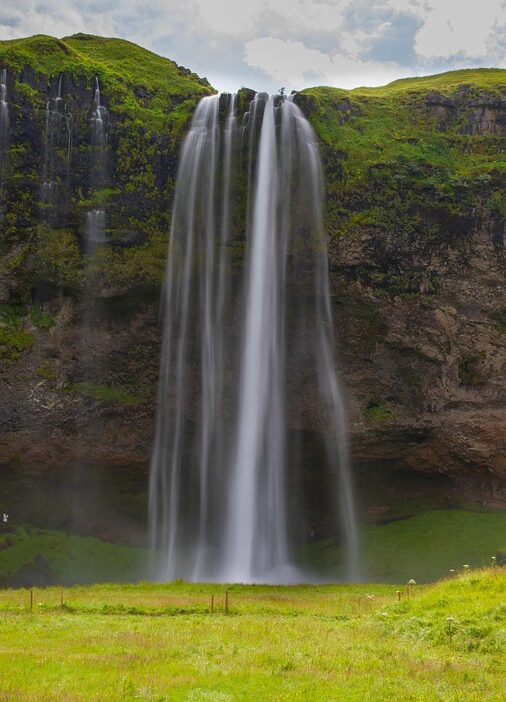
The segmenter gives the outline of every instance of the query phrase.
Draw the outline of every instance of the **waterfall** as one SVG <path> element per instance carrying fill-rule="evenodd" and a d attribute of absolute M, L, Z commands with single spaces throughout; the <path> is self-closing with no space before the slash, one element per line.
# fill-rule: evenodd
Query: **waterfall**
<path fill-rule="evenodd" d="M 90 121 L 91 127 L 91 155 L 89 181 L 91 190 L 96 193 L 104 188 L 106 183 L 106 153 L 107 137 L 106 126 L 108 119 L 107 109 L 101 103 L 101 96 L 99 79 L 95 76 L 94 83 L 94 90 L 93 107 Z M 105 243 L 106 215 L 104 208 L 97 208 L 86 212 L 85 230 L 86 242 L 88 250 Z"/>
<path fill-rule="evenodd" d="M 82 303 L 80 337 L 79 378 L 80 382 L 94 384 L 103 383 L 104 371 L 102 360 L 104 352 L 103 341 L 103 328 L 100 322 L 103 301 L 100 294 L 103 284 L 103 257 L 106 240 L 106 210 L 102 206 L 103 195 L 102 191 L 107 185 L 107 166 L 108 112 L 101 102 L 101 94 L 99 80 L 95 77 L 93 85 L 93 99 L 89 123 L 89 142 L 87 170 L 89 208 L 85 214 L 83 236 L 84 264 L 83 268 Z M 86 480 L 88 470 L 87 455 L 87 433 L 93 421 L 86 412 L 82 405 L 76 405 L 76 424 L 79 428 L 78 454 L 73 467 L 73 478 L 74 488 L 72 508 L 73 529 L 80 530 L 85 525 L 87 510 L 83 509 L 81 487 Z"/>
<path fill-rule="evenodd" d="M 174 202 L 164 293 L 164 321 L 157 418 L 150 477 L 150 525 L 158 578 L 247 582 L 292 582 L 310 577 L 298 567 L 298 553 L 313 530 L 311 499 L 305 487 L 310 475 L 321 481 L 328 530 L 338 535 L 347 553 L 346 578 L 357 578 L 358 542 L 349 463 L 345 411 L 333 361 L 335 342 L 330 304 L 325 235 L 322 222 L 323 181 L 317 143 L 311 127 L 293 100 L 257 94 L 239 125 L 238 95 L 207 96 L 199 103 L 182 149 Z"/>
<path fill-rule="evenodd" d="M 284 276 L 286 249 L 282 230 L 278 230 L 277 213 L 281 191 L 280 175 L 282 166 L 279 162 L 273 98 L 269 97 L 265 106 L 259 145 L 252 226 L 248 236 L 249 250 L 245 302 L 236 444 L 234 451 L 231 484 L 233 497 L 229 509 L 227 570 L 226 577 L 230 580 L 254 580 L 256 574 L 268 573 L 287 564 L 287 528 L 283 475 L 285 463 L 285 418 L 283 397 L 284 375 L 284 346 L 280 287 Z"/>
<path fill-rule="evenodd" d="M 106 215 L 104 209 L 97 209 L 86 212 L 85 225 L 86 247 L 87 251 L 91 251 L 97 247 L 105 243 Z"/>
<path fill-rule="evenodd" d="M 5 68 L 0 71 L 0 222 L 3 222 L 3 197 L 7 166 L 7 160 L 9 144 L 9 113 L 7 87 L 7 71 Z"/>
<path fill-rule="evenodd" d="M 72 146 L 72 114 L 68 112 L 63 96 L 63 74 L 60 74 L 58 82 L 57 95 L 49 98 L 46 107 L 43 151 L 43 173 L 41 194 L 42 214 L 42 220 L 47 224 L 53 226 L 65 225 L 70 191 L 70 162 Z M 60 191 L 63 183 L 63 192 L 61 197 Z"/>

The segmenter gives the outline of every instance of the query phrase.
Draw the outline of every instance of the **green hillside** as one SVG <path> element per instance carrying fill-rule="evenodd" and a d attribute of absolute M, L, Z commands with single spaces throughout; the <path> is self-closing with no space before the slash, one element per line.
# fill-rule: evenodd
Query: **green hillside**
<path fill-rule="evenodd" d="M 325 87 L 307 89 L 302 93 L 311 97 L 316 107 L 312 119 L 324 144 L 347 151 L 348 171 L 358 178 L 371 166 L 389 165 L 392 158 L 416 161 L 420 167 L 451 168 L 453 172 L 472 177 L 484 173 L 493 173 L 504 167 L 506 159 L 503 151 L 496 149 L 501 135 L 465 134 L 466 111 L 462 110 L 444 130 L 439 128 L 427 107 L 431 100 L 430 93 L 437 92 L 441 97 L 466 103 L 471 108 L 479 109 L 483 103 L 500 99 L 506 90 L 506 69 L 479 69 L 475 70 L 456 71 L 428 77 L 403 79 L 378 88 L 359 88 L 349 91 Z"/>
<path fill-rule="evenodd" d="M 16 40 L 0 41 L 0 64 L 19 72 L 27 65 L 38 73 L 53 78 L 64 72 L 73 76 L 99 77 L 103 91 L 109 96 L 111 108 L 118 114 L 123 112 L 141 119 L 145 126 L 159 127 L 164 123 L 171 108 L 184 103 L 184 99 L 193 98 L 214 92 L 209 83 L 187 69 L 178 66 L 175 62 L 157 55 L 126 40 L 100 37 L 83 34 L 76 35 L 62 39 L 41 35 Z M 190 104 L 185 104 L 184 116 L 188 117 Z"/>

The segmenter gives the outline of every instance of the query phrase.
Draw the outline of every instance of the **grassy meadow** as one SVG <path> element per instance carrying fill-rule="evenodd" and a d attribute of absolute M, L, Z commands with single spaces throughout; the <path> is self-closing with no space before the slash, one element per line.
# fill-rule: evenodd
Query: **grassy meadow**
<path fill-rule="evenodd" d="M 0 576 L 4 578 L 0 596 L 0 700 L 57 702 L 135 700 L 205 702 L 325 700 L 372 702 L 495 701 L 504 700 L 506 637 L 506 568 L 483 568 L 505 552 L 506 514 L 459 510 L 435 510 L 384 525 L 365 527 L 360 538 L 364 577 L 377 584 L 337 584 L 286 586 L 203 585 L 180 582 L 165 584 L 117 582 L 138 579 L 146 570 L 147 550 L 107 543 L 98 539 L 27 527 L 0 536 Z M 332 580 L 338 580 L 343 554 L 329 541 L 309 546 L 305 559 Z M 9 578 L 32 585 L 46 575 L 63 586 L 6 588 Z M 70 585 L 76 581 L 116 580 L 116 584 Z"/>
<path fill-rule="evenodd" d="M 62 592 L 59 588 L 35 589 L 30 610 L 30 590 L 0 590 L 0 700 L 30 701 L 133 700 L 204 702 L 318 700 L 375 701 L 504 701 L 505 657 L 506 572 L 500 568 L 464 572 L 434 585 L 412 585 L 410 597 L 402 585 L 337 585 L 281 587 L 255 586 L 229 586 L 229 612 L 225 611 L 225 585 L 170 584 L 102 585 L 66 589 Z"/>

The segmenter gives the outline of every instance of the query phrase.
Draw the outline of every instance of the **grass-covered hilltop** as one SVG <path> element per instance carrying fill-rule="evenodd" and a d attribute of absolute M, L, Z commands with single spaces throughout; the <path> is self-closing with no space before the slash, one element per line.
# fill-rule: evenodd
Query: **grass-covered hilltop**
<path fill-rule="evenodd" d="M 58 286 L 79 287 L 82 283 L 82 261 L 76 236 L 80 232 L 85 211 L 97 206 L 106 206 L 110 241 L 120 247 L 132 242 L 143 246 L 143 253 L 108 251 L 104 265 L 111 273 L 110 283 L 159 282 L 164 266 L 164 243 L 170 214 L 169 203 L 175 180 L 176 161 L 182 133 L 198 100 L 214 91 L 208 83 L 190 71 L 129 42 L 80 34 L 63 39 L 40 36 L 0 43 L 0 66 L 7 68 L 7 90 L 10 114 L 10 147 L 3 197 L 4 203 L 3 240 L 10 243 L 11 257 L 6 263 L 11 273 L 22 275 L 29 253 L 34 253 L 38 278 Z M 48 220 L 41 216 L 40 191 L 44 165 L 44 130 L 47 100 L 56 96 L 61 80 L 65 109 L 71 123 L 71 148 L 67 173 L 66 134 L 55 136 L 56 178 L 62 187 L 68 178 L 68 194 L 60 193 L 61 201 L 50 228 L 38 226 Z M 91 188 L 88 180 L 87 167 L 90 156 L 90 118 L 95 78 L 99 79 L 103 101 L 110 114 L 108 141 L 107 185 L 98 191 Z M 30 290 L 19 289 L 14 297 L 23 302 Z"/>
<path fill-rule="evenodd" d="M 215 91 L 204 78 L 129 42 L 80 34 L 62 39 L 40 36 L 0 43 L 0 75 L 5 75 L 5 105 L 0 129 L 0 510 L 11 514 L 12 531 L 0 543 L 0 584 L 73 580 L 65 575 L 82 556 L 87 581 L 95 558 L 106 578 L 128 578 L 144 557 L 148 466 L 152 446 L 161 339 L 159 309 L 179 151 L 197 101 Z M 363 555 L 370 576 L 390 582 L 409 576 L 428 581 L 465 562 L 477 566 L 506 547 L 502 511 L 506 506 L 506 336 L 505 183 L 506 70 L 475 69 L 397 81 L 381 88 L 307 88 L 293 98 L 313 125 L 319 140 L 325 179 L 325 220 L 328 237 L 332 311 L 338 338 L 337 352 L 347 404 L 356 499 L 364 530 Z M 340 551 L 318 509 L 323 492 L 316 453 L 305 474 L 313 543 L 304 557 L 332 570 Z M 308 407 L 303 439 L 311 450 L 320 429 Z M 95 247 L 88 222 L 99 215 L 105 222 L 103 246 Z M 93 135 L 98 84 L 103 112 L 103 141 Z M 253 91 L 239 89 L 238 120 L 248 108 Z M 234 232 L 231 260 L 239 259 L 242 232 Z M 414 572 L 436 542 L 438 555 Z M 243 214 L 240 198 L 232 204 L 238 222 Z"/>

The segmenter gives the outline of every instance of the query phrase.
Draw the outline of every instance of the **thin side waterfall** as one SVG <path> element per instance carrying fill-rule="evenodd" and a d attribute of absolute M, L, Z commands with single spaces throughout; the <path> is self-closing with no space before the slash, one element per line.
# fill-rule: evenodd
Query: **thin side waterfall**
<path fill-rule="evenodd" d="M 164 294 L 164 328 L 156 430 L 150 477 L 150 523 L 157 578 L 246 582 L 294 582 L 319 577 L 300 566 L 300 552 L 315 530 L 313 500 L 304 486 L 311 475 L 319 482 L 326 535 L 336 535 L 347 554 L 345 578 L 358 578 L 358 543 L 348 451 L 346 420 L 334 359 L 335 343 L 330 305 L 326 243 L 322 222 L 323 181 L 317 143 L 310 125 L 292 100 L 257 94 L 239 125 L 237 95 L 207 96 L 199 104 L 182 149 L 174 203 Z"/>
<path fill-rule="evenodd" d="M 82 289 L 81 342 L 79 365 L 79 380 L 83 383 L 95 384 L 103 382 L 103 372 L 102 359 L 104 351 L 103 342 L 103 328 L 100 322 L 102 307 L 101 290 L 103 283 L 103 258 L 106 242 L 106 209 L 102 206 L 103 198 L 103 190 L 108 184 L 107 159 L 107 152 L 109 117 L 107 110 L 101 103 L 101 94 L 99 80 L 95 77 L 93 85 L 93 101 L 89 123 L 88 178 L 87 193 L 91 208 L 85 213 L 83 237 L 84 261 L 84 276 Z M 83 414 L 86 410 L 76 405 L 76 422 L 80 429 L 78 447 L 79 453 L 75 461 L 73 470 L 74 496 L 72 516 L 74 528 L 79 529 L 85 524 L 86 507 L 83 509 L 81 488 L 88 472 L 88 435 L 90 418 Z"/>
<path fill-rule="evenodd" d="M 3 196 L 7 171 L 7 163 L 9 143 L 9 112 L 7 86 L 7 71 L 5 68 L 0 71 L 0 222 L 2 222 L 4 214 L 3 209 Z"/>
<path fill-rule="evenodd" d="M 90 121 L 91 131 L 91 153 L 89 182 L 90 188 L 94 194 L 103 190 L 106 184 L 106 156 L 108 111 L 101 103 L 101 96 L 99 79 L 95 76 L 94 83 L 94 92 L 93 107 Z M 102 207 L 98 206 L 86 212 L 85 231 L 87 248 L 92 249 L 105 243 L 106 221 L 106 212 Z"/>
<path fill-rule="evenodd" d="M 163 560 L 161 567 L 164 577 L 173 578 L 183 574 L 187 578 L 203 576 L 205 572 L 204 561 L 210 561 L 208 547 L 217 546 L 216 525 L 207 523 L 213 516 L 215 523 L 220 518 L 213 506 L 213 495 L 218 487 L 215 478 L 210 485 L 207 479 L 211 458 L 223 453 L 219 446 L 221 437 L 213 435 L 211 444 L 212 423 L 219 410 L 212 407 L 216 379 L 223 369 L 215 366 L 224 360 L 215 355 L 215 332 L 220 333 L 211 319 L 215 284 L 214 253 L 225 256 L 225 247 L 216 245 L 216 186 L 217 154 L 219 146 L 219 97 L 205 97 L 198 105 L 191 128 L 183 146 L 174 203 L 165 287 L 165 322 L 159 388 L 157 424 L 150 485 L 150 509 L 152 537 Z M 190 362 L 198 366 L 201 407 L 193 407 Z M 198 338 L 193 340 L 194 329 Z"/>
<path fill-rule="evenodd" d="M 41 196 L 42 211 L 41 218 L 44 223 L 52 226 L 65 225 L 68 208 L 68 202 L 70 187 L 70 162 L 72 146 L 72 134 L 73 120 L 72 115 L 67 109 L 63 96 L 63 74 L 60 74 L 58 82 L 57 93 L 55 97 L 50 97 L 46 105 L 44 136 L 44 153 Z"/>

